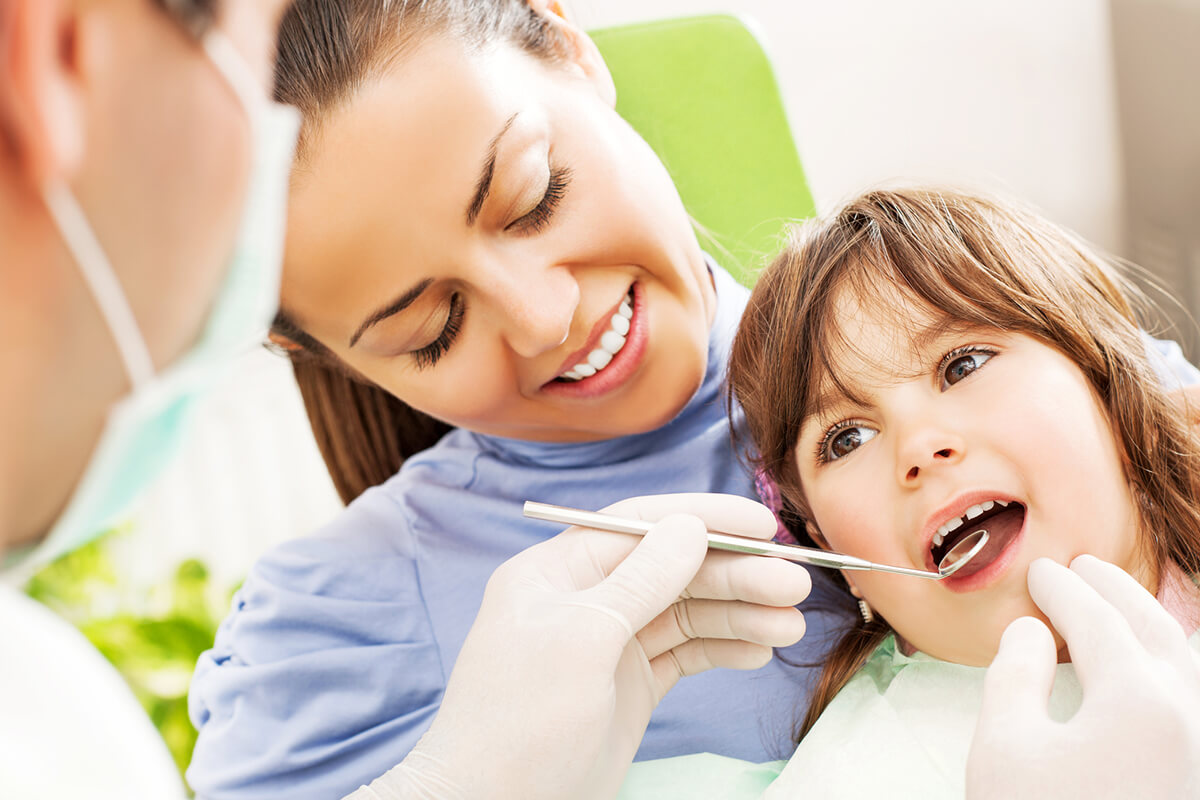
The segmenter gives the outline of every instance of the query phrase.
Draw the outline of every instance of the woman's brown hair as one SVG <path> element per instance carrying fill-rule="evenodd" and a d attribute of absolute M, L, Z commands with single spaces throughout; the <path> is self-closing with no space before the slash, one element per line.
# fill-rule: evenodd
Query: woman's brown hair
<path fill-rule="evenodd" d="M 949 322 L 1025 334 L 1061 352 L 1079 366 L 1111 423 L 1138 513 L 1140 548 L 1159 570 L 1172 561 L 1189 574 L 1200 573 L 1200 447 L 1179 406 L 1170 400 L 1147 356 L 1134 307 L 1147 314 L 1150 304 L 1117 269 L 1076 237 L 1020 206 L 953 191 L 906 189 L 865 193 L 831 215 L 796 228 L 788 245 L 758 280 L 732 348 L 730 375 L 732 396 L 744 408 L 753 445 L 749 457 L 778 487 L 784 510 L 780 517 L 803 539 L 811 512 L 798 473 L 794 450 L 801 428 L 821 389 L 845 387 L 838 373 L 839 355 L 854 347 L 837 328 L 836 300 L 845 291 L 861 303 L 879 303 L 900 318 L 893 298 L 881 286 L 898 287 L 906 298 Z M 802 739 L 835 695 L 891 631 L 879 616 L 848 631 L 831 651 L 796 740 Z"/>
<path fill-rule="evenodd" d="M 535 11 L 526 0 L 298 0 L 288 10 L 281 25 L 275 79 L 275 99 L 299 108 L 303 121 L 295 169 L 302 173 L 306 154 L 319 134 L 322 120 L 351 99 L 362 84 L 385 71 L 429 35 L 452 35 L 474 49 L 504 41 L 548 62 L 556 61 L 566 46 L 544 15 Z M 281 308 L 271 331 L 296 345 L 287 349 L 316 441 L 341 499 L 348 503 L 367 489 L 392 477 L 407 458 L 437 442 L 451 427 L 414 409 L 348 369 Z"/>

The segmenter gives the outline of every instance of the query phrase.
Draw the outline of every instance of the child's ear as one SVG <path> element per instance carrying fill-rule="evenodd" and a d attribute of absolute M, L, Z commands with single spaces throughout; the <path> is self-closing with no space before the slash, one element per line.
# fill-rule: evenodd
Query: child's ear
<path fill-rule="evenodd" d="M 568 50 L 563 54 L 571 64 L 579 68 L 592 84 L 603 101 L 611 107 L 615 107 L 616 99 L 616 90 L 608 67 L 593 41 L 568 15 L 559 0 L 527 0 L 531 9 L 545 17 L 567 44 Z"/>

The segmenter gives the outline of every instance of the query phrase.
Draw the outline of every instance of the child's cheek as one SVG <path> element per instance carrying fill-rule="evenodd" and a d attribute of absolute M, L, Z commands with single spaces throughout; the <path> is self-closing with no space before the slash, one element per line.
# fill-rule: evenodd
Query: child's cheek
<path fill-rule="evenodd" d="M 822 531 L 831 547 L 838 551 L 869 559 L 879 551 L 881 544 L 889 540 L 883 528 L 884 519 L 879 510 L 879 503 L 865 502 L 860 490 L 839 498 L 839 502 L 827 504 L 824 510 L 813 507 Z"/>

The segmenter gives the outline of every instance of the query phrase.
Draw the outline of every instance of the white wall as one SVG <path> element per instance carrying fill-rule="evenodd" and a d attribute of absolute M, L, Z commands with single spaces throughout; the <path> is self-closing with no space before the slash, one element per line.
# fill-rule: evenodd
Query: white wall
<path fill-rule="evenodd" d="M 672 16 L 721 12 L 744 14 L 758 21 L 775 64 L 798 145 L 819 208 L 824 209 L 864 187 L 892 179 L 946 181 L 1007 192 L 1037 204 L 1045 213 L 1107 249 L 1122 250 L 1121 180 L 1107 3 L 1102 0 L 737 0 L 571 0 L 569 8 L 587 28 Z"/>

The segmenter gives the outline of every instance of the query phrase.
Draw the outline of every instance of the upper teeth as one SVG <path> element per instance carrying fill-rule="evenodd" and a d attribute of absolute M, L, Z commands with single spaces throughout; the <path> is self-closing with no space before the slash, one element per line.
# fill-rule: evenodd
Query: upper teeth
<path fill-rule="evenodd" d="M 1008 501 L 996 499 L 988 501 L 969 507 L 962 516 L 950 520 L 942 524 L 937 530 L 933 537 L 932 544 L 936 547 L 941 545 L 947 536 L 970 520 L 977 518 L 985 512 L 992 510 L 997 504 L 1001 507 L 1007 507 Z"/>
<path fill-rule="evenodd" d="M 580 380 L 594 375 L 608 365 L 612 359 L 624 346 L 629 329 L 633 312 L 628 295 L 622 302 L 618 310 L 610 319 L 610 327 L 601 336 L 597 347 L 588 353 L 584 361 L 576 364 L 573 368 L 563 373 L 561 377 L 573 380 Z"/>

